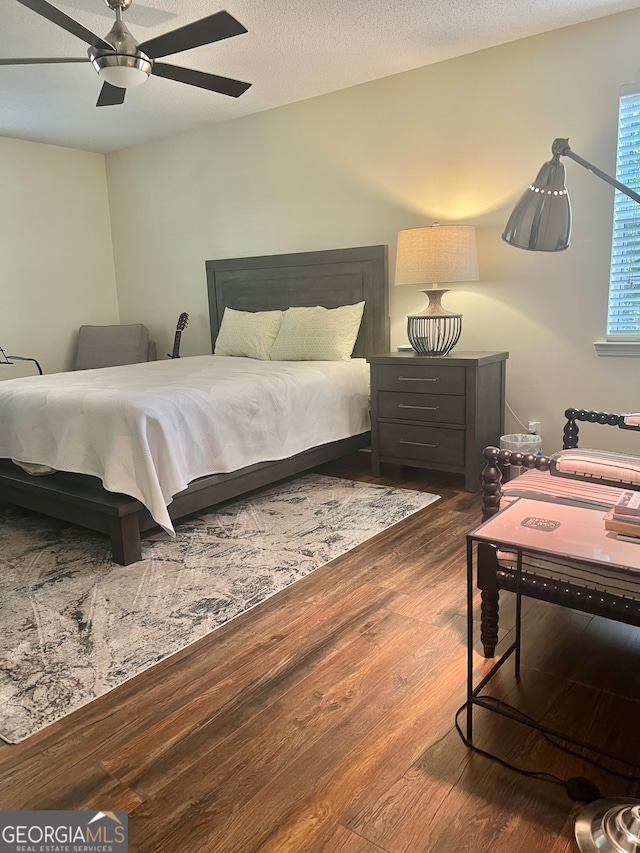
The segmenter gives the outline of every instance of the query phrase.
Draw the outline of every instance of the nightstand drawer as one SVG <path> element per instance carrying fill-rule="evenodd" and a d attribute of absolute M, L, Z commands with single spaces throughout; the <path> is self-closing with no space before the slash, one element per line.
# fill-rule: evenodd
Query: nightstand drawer
<path fill-rule="evenodd" d="M 459 466 L 465 465 L 465 431 L 461 430 L 405 424 L 380 423 L 380 456 L 415 460 L 422 462 L 436 462 Z"/>
<path fill-rule="evenodd" d="M 377 399 L 378 403 L 378 418 L 388 419 L 463 424 L 465 423 L 465 400 L 464 396 L 427 394 L 411 394 L 396 392 L 380 392 Z"/>
<path fill-rule="evenodd" d="M 379 365 L 377 373 L 379 390 L 401 392 L 464 395 L 465 391 L 465 367 L 451 366 L 439 366 L 399 364 L 397 365 Z"/>

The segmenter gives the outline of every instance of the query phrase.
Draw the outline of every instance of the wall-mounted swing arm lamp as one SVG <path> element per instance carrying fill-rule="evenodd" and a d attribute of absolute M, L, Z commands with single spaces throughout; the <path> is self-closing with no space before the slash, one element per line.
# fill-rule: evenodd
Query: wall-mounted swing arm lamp
<path fill-rule="evenodd" d="M 503 240 L 515 247 L 533 251 L 562 251 L 569 247 L 571 233 L 571 204 L 565 182 L 565 167 L 560 161 L 560 157 L 570 158 L 640 204 L 640 194 L 598 168 L 572 151 L 567 138 L 557 138 L 552 145 L 552 159 L 543 165 L 534 181 L 525 192 L 512 212 L 502 235 Z"/>
<path fill-rule="evenodd" d="M 24 361 L 29 361 L 33 362 L 36 366 L 40 375 L 44 375 L 42 369 L 38 361 L 34 358 L 25 357 L 13 355 L 7 355 L 5 350 L 0 346 L 0 365 L 11 365 L 14 363 L 11 359 L 15 360 Z"/>

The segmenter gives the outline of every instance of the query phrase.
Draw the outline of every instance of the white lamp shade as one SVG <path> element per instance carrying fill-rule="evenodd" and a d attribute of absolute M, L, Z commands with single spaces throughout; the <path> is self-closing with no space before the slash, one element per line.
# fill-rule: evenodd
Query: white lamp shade
<path fill-rule="evenodd" d="M 477 281 L 479 277 L 478 268 L 475 227 L 467 225 L 443 225 L 435 224 L 431 226 L 403 230 L 398 233 L 395 285 L 415 284 L 419 285 L 454 282 Z"/>
<path fill-rule="evenodd" d="M 129 65 L 108 65 L 101 68 L 98 75 L 106 82 L 116 87 L 125 89 L 135 87 L 145 82 L 148 78 L 148 73 L 136 67 Z"/>

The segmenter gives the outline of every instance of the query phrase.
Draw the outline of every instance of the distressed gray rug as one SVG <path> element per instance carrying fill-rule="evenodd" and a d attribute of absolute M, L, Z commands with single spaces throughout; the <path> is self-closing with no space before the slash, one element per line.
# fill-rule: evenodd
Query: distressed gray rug
<path fill-rule="evenodd" d="M 6 507 L 0 513 L 0 738 L 15 744 L 119 685 L 176 652 L 362 542 L 437 500 L 438 496 L 422 492 L 384 487 L 312 474 L 180 523 L 174 540 L 161 531 L 143 539 L 143 560 L 125 568 L 110 562 L 105 538 L 74 526 Z"/>

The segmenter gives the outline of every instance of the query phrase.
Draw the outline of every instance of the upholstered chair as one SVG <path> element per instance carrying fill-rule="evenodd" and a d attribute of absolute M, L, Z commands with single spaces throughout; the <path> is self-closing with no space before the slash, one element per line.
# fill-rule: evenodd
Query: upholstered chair
<path fill-rule="evenodd" d="M 79 328 L 77 351 L 74 369 L 79 370 L 115 366 L 156 360 L 156 342 L 149 340 L 149 329 L 144 324 L 129 324 L 127 325 L 112 325 L 98 326 L 84 325 Z"/>

